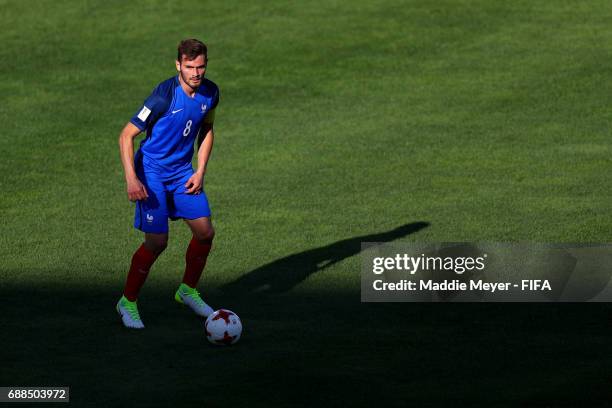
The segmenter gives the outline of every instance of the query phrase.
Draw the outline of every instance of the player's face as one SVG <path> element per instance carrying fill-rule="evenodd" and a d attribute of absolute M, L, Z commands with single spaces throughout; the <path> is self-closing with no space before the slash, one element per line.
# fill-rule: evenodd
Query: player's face
<path fill-rule="evenodd" d="M 182 54 L 181 61 L 176 61 L 176 67 L 183 81 L 193 89 L 197 88 L 201 83 L 206 71 L 206 59 L 203 54 L 192 60 L 188 60 L 186 56 Z"/>

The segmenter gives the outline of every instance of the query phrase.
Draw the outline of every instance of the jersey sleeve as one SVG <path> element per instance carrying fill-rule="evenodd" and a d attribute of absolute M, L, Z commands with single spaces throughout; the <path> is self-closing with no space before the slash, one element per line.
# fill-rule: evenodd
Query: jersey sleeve
<path fill-rule="evenodd" d="M 203 123 L 210 125 L 211 125 L 214 123 L 215 115 L 215 109 L 210 109 L 206 114 L 203 120 Z"/>
<path fill-rule="evenodd" d="M 215 86 L 215 94 L 213 98 L 213 102 L 211 110 L 215 109 L 219 102 L 220 97 L 219 92 L 219 90 L 217 86 Z"/>
<path fill-rule="evenodd" d="M 211 109 L 207 112 L 203 120 L 203 123 L 211 125 L 214 123 L 215 115 L 216 108 L 219 102 L 219 91 L 217 87 L 215 85 L 215 94 L 213 98 L 213 101 Z"/>
<path fill-rule="evenodd" d="M 160 87 L 157 87 L 149 97 L 144 102 L 142 106 L 129 121 L 142 131 L 149 129 L 158 119 L 166 113 L 170 105 L 171 101 L 161 92 Z"/>

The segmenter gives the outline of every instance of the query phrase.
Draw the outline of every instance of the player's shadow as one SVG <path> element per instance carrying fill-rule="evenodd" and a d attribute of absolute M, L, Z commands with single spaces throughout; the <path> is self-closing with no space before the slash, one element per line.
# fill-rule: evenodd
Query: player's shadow
<path fill-rule="evenodd" d="M 239 293 L 282 293 L 290 290 L 313 274 L 321 271 L 340 261 L 359 253 L 361 249 L 361 242 L 389 242 L 415 233 L 429 226 L 429 222 L 413 222 L 385 232 L 360 236 L 339 241 L 332 244 L 298 253 L 279 259 L 250 271 L 236 280 L 223 286 L 222 290 L 226 292 Z"/>

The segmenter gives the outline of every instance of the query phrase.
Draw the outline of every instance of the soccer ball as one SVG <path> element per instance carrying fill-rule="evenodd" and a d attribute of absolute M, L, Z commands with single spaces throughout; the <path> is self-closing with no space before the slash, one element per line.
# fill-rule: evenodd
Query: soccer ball
<path fill-rule="evenodd" d="M 213 344 L 218 345 L 228 345 L 235 344 L 240 338 L 242 330 L 242 325 L 239 317 L 231 311 L 226 309 L 220 309 L 209 315 L 205 322 L 205 330 L 207 339 Z"/>

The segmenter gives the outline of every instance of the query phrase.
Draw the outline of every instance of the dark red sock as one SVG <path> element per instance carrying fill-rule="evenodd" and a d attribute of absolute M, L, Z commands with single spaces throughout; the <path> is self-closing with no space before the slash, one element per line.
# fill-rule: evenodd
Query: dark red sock
<path fill-rule="evenodd" d="M 186 254 L 186 268 L 182 282 L 192 288 L 196 287 L 206 263 L 208 255 L 211 249 L 212 243 L 213 242 L 201 243 L 194 237 L 190 242 Z"/>
<path fill-rule="evenodd" d="M 157 255 L 147 249 L 143 243 L 134 254 L 132 258 L 131 265 L 128 275 L 124 291 L 124 295 L 128 300 L 133 301 L 137 300 L 138 294 L 148 275 L 150 269 L 157 257 Z"/>

